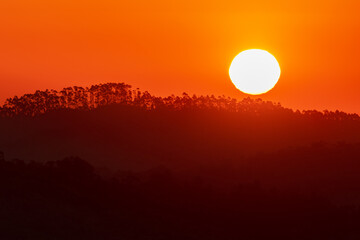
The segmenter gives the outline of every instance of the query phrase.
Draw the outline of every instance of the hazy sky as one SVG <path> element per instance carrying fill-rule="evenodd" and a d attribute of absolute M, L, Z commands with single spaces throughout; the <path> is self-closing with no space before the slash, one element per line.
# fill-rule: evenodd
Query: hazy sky
<path fill-rule="evenodd" d="M 65 86 L 78 85 L 86 86 L 93 84 L 109 82 L 125 82 L 157 95 L 180 94 L 185 91 L 189 93 L 225 95 L 241 99 L 246 96 L 237 90 L 232 84 L 228 76 L 228 68 L 233 57 L 241 51 L 250 48 L 260 48 L 271 52 L 279 61 L 282 71 L 282 75 L 277 86 L 270 92 L 259 97 L 281 103 L 285 106 L 303 109 L 337 109 L 360 113 L 360 30 L 360 3 L 356 1 L 291 1 L 287 0 L 229 1 L 190 0 L 176 1 L 66 0 L 1 0 L 0 5 L 0 100 L 39 89 L 60 89 Z"/>

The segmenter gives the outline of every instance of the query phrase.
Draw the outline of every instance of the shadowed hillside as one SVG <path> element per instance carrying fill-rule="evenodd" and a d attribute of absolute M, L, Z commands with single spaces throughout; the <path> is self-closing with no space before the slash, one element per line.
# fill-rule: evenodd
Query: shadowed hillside
<path fill-rule="evenodd" d="M 0 128 L 0 149 L 4 151 L 8 158 L 34 159 L 41 160 L 57 159 L 73 155 L 82 157 L 95 165 L 115 169 L 143 169 L 158 164 L 175 165 L 182 168 L 189 164 L 204 164 L 217 163 L 226 161 L 236 163 L 242 158 L 261 152 L 273 152 L 289 146 L 307 146 L 317 142 L 338 143 L 336 142 L 358 143 L 360 134 L 360 119 L 358 115 L 340 112 L 294 111 L 283 107 L 279 104 L 246 98 L 241 101 L 224 97 L 204 96 L 172 96 L 165 98 L 151 96 L 149 93 L 131 89 L 127 84 L 105 84 L 84 88 L 66 88 L 60 92 L 52 91 L 38 91 L 34 94 L 29 94 L 7 100 L 1 111 Z"/>
<path fill-rule="evenodd" d="M 360 222 L 360 116 L 342 112 L 294 111 L 273 103 L 247 98 L 240 101 L 224 97 L 204 96 L 187 96 L 155 97 L 146 92 L 135 91 L 127 84 L 104 84 L 85 88 L 77 87 L 56 91 L 42 91 L 8 99 L 0 110 L 0 176 L 1 182 L 0 207 L 3 239 L 50 239 L 85 239 L 212 239 L 216 240 L 237 239 L 296 239 L 358 239 Z"/>

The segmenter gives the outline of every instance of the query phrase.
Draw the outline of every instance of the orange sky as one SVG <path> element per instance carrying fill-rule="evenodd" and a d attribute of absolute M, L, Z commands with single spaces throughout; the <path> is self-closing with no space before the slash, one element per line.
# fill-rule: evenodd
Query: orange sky
<path fill-rule="evenodd" d="M 149 1 L 119 0 L 4 0 L 0 2 L 0 101 L 12 96 L 47 88 L 59 89 L 66 86 L 77 85 L 84 86 L 103 82 L 125 82 L 157 95 L 180 94 L 185 91 L 189 93 L 225 95 L 241 99 L 245 96 L 233 86 L 228 76 L 228 68 L 233 57 L 241 51 L 250 48 L 264 49 L 272 53 L 278 60 L 282 69 L 282 75 L 276 87 L 260 98 L 279 102 L 288 107 L 303 109 L 337 109 L 360 113 L 360 31 L 360 3 L 356 1 L 312 1 L 308 0 L 298 1 L 281 0 L 267 1 L 263 0 L 253 1 L 226 0 L 218 1 L 203 0 L 199 1 L 189 0 L 178 1 L 160 0 Z"/>

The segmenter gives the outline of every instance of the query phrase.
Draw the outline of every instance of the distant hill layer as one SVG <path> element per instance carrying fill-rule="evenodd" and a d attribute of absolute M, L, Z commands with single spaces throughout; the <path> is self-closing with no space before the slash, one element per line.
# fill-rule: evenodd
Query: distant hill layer
<path fill-rule="evenodd" d="M 188 109 L 189 110 L 222 110 L 232 112 L 245 112 L 259 115 L 270 111 L 283 112 L 283 114 L 295 113 L 313 117 L 337 120 L 360 120 L 360 117 L 356 114 L 349 114 L 338 111 L 333 112 L 324 110 L 326 111 L 321 112 L 313 110 L 300 112 L 282 107 L 279 103 L 275 104 L 269 101 L 263 101 L 259 99 L 254 100 L 250 98 L 246 98 L 241 101 L 231 98 L 223 96 L 190 96 L 184 92 L 182 96 L 157 97 L 153 96 L 147 91 L 142 92 L 138 89 L 133 89 L 130 85 L 123 83 L 109 83 L 105 84 L 94 85 L 90 87 L 67 87 L 60 91 L 53 90 L 37 91 L 32 94 L 28 94 L 18 97 L 8 98 L 0 109 L 1 116 L 34 116 L 52 111 L 67 109 L 89 110 L 104 106 L 115 104 L 121 104 L 143 108 L 149 110 L 169 109 L 178 110 Z"/>
<path fill-rule="evenodd" d="M 153 96 L 146 92 L 131 89 L 130 85 L 110 83 L 84 88 L 77 87 L 67 88 L 59 92 L 53 91 L 37 91 L 36 93 L 8 99 L 1 110 L 0 127 L 0 150 L 4 151 L 8 158 L 18 158 L 26 160 L 55 160 L 68 156 L 79 156 L 93 164 L 111 169 L 146 169 L 155 165 L 180 166 L 208 164 L 226 161 L 231 162 L 239 162 L 241 158 L 260 153 L 275 152 L 283 148 L 310 145 L 317 142 L 335 143 L 340 142 L 355 144 L 360 142 L 360 120 L 358 115 L 340 112 L 294 111 L 283 107 L 279 104 L 246 98 L 241 101 L 224 97 L 183 95 L 163 98 Z"/>

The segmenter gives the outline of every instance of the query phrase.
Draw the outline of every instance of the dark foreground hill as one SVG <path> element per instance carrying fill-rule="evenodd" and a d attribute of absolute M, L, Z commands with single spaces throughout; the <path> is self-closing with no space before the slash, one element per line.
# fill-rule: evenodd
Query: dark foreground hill
<path fill-rule="evenodd" d="M 332 202 L 321 193 L 304 193 L 296 189 L 270 188 L 257 181 L 249 182 L 238 180 L 225 189 L 214 186 L 209 179 L 191 174 L 185 176 L 164 168 L 155 168 L 151 170 L 136 173 L 126 172 L 110 179 L 106 179 L 96 174 L 91 166 L 79 158 L 69 158 L 59 161 L 50 161 L 44 164 L 32 162 L 27 164 L 19 160 L 0 161 L 0 210 L 1 216 L 0 235 L 1 239 L 161 239 L 214 239 L 218 240 L 245 239 L 274 239 L 279 240 L 359 239 L 360 210 L 357 205 L 339 205 Z M 218 180 L 223 184 L 220 168 L 220 175 L 216 171 L 204 175 Z M 355 194 L 358 190 L 358 186 L 350 185 Z M 329 188 L 335 182 L 325 182 Z M 292 180 L 291 176 L 284 180 Z M 271 180 L 277 180 L 274 175 Z"/>
<path fill-rule="evenodd" d="M 247 98 L 241 101 L 223 97 L 205 96 L 155 97 L 146 92 L 134 90 L 127 84 L 103 84 L 87 88 L 73 87 L 58 91 L 42 91 L 8 99 L 0 110 L 0 149 L 5 153 L 0 155 L 0 224 L 2 239 L 229 239 L 340 239 L 360 239 L 360 119 L 358 115 L 340 112 L 294 111 L 273 103 Z"/>

